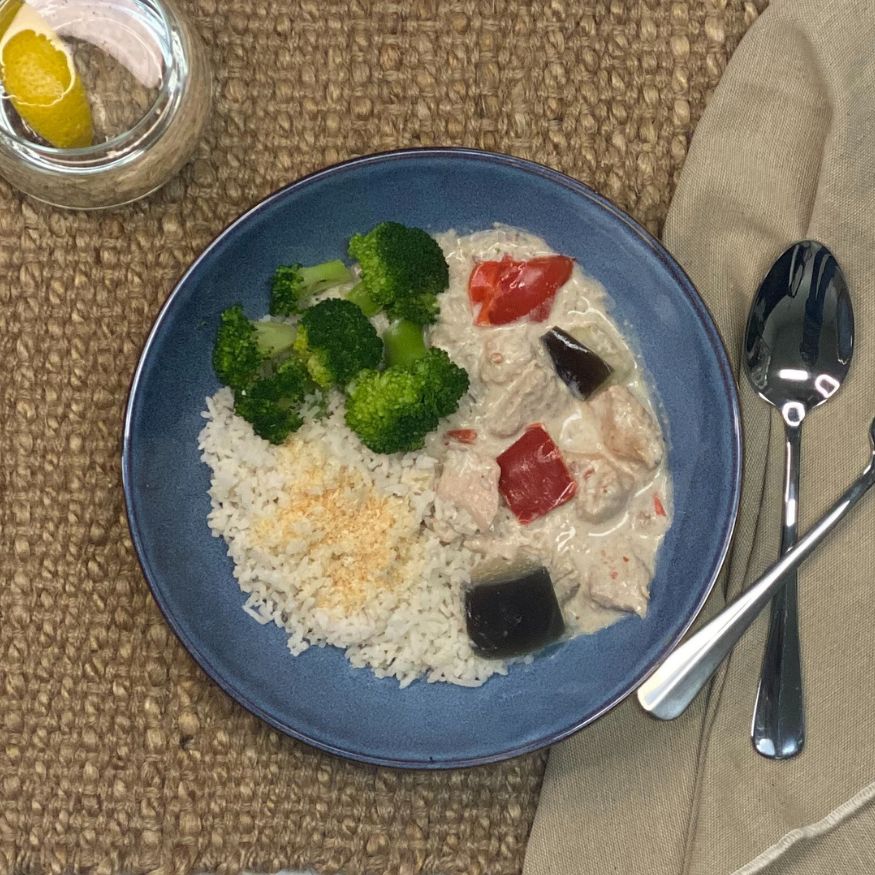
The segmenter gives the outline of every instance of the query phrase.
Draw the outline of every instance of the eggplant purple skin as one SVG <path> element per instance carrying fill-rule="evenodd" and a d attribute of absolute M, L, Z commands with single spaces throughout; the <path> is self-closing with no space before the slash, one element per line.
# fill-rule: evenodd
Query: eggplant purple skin
<path fill-rule="evenodd" d="M 471 584 L 465 591 L 465 612 L 467 631 L 473 648 L 479 655 L 490 658 L 508 658 L 534 652 L 561 638 L 565 630 L 563 618 L 547 568 L 540 567 L 512 577 Z"/>
<path fill-rule="evenodd" d="M 598 355 L 563 329 L 554 326 L 540 338 L 553 362 L 555 371 L 576 397 L 585 400 L 601 387 L 612 374 L 612 368 Z"/>

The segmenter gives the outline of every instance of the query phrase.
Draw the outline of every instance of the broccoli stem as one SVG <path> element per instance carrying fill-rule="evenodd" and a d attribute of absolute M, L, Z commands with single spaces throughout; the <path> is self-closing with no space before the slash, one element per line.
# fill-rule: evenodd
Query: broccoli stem
<path fill-rule="evenodd" d="M 361 309 L 364 314 L 370 318 L 380 312 L 381 307 L 373 301 L 363 282 L 358 282 L 347 295 L 347 300 L 355 304 Z"/>
<path fill-rule="evenodd" d="M 303 287 L 308 295 L 317 293 L 327 288 L 352 281 L 354 277 L 349 268 L 339 258 L 321 264 L 310 266 L 305 266 L 300 269 L 300 275 Z"/>
<path fill-rule="evenodd" d="M 422 327 L 410 321 L 401 319 L 392 324 L 383 335 L 386 360 L 388 366 L 408 367 L 427 353 Z"/>
<path fill-rule="evenodd" d="M 267 321 L 252 323 L 255 331 L 257 345 L 262 356 L 269 358 L 290 350 L 294 341 L 296 332 L 293 326 L 284 323 Z"/>

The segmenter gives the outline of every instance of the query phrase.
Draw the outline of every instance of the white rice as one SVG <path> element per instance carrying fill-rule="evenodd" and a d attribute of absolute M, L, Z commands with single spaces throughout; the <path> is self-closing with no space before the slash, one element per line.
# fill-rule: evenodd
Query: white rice
<path fill-rule="evenodd" d="M 479 659 L 471 649 L 465 627 L 460 589 L 475 561 L 474 553 L 457 544 L 445 546 L 421 523 L 433 507 L 436 459 L 422 453 L 384 455 L 372 454 L 344 424 L 342 399 L 336 395 L 324 419 L 309 421 L 281 447 L 274 447 L 254 434 L 250 425 L 233 413 L 233 393 L 225 387 L 207 400 L 206 423 L 198 439 L 203 460 L 212 468 L 210 528 L 214 536 L 224 538 L 239 586 L 248 596 L 243 609 L 260 624 L 273 622 L 288 632 L 289 651 L 298 655 L 310 646 L 330 644 L 342 647 L 353 667 L 369 666 L 378 677 L 396 677 L 403 688 L 422 675 L 429 682 L 442 681 L 477 687 L 493 674 L 508 671 L 504 661 Z M 371 556 L 355 556 L 373 547 L 367 539 L 343 538 L 349 527 L 363 523 L 355 505 L 363 501 L 385 502 L 389 523 L 380 541 L 393 552 L 388 561 L 373 563 L 386 573 L 366 582 L 362 591 L 343 587 L 344 567 L 351 576 L 369 573 Z M 289 506 L 289 494 L 315 502 L 321 515 L 303 522 Z M 320 503 L 329 489 L 344 481 L 343 502 Z M 363 567 L 348 567 L 357 557 Z"/>

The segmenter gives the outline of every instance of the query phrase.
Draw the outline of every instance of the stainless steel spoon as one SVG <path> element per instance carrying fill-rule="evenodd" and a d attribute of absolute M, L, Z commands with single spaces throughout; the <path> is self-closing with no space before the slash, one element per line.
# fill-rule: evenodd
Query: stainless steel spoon
<path fill-rule="evenodd" d="M 843 274 L 831 252 L 819 242 L 805 241 L 790 246 L 776 262 L 761 284 L 750 311 L 744 343 L 743 368 L 754 390 L 781 413 L 785 428 L 785 458 L 781 556 L 796 542 L 797 531 L 801 426 L 808 413 L 834 395 L 847 374 L 853 350 L 853 311 Z M 768 758 L 782 759 L 797 755 L 804 745 L 805 726 L 797 610 L 797 572 L 791 571 L 774 597 L 751 730 L 752 741 L 757 751 Z"/>
<path fill-rule="evenodd" d="M 637 695 L 642 708 L 654 716 L 664 720 L 674 719 L 684 711 L 767 603 L 780 588 L 787 573 L 795 570 L 814 549 L 875 483 L 875 418 L 868 429 L 871 446 L 870 461 L 863 473 L 843 494 L 827 513 L 758 580 L 733 602 L 670 654 L 653 675 L 639 687 Z"/>

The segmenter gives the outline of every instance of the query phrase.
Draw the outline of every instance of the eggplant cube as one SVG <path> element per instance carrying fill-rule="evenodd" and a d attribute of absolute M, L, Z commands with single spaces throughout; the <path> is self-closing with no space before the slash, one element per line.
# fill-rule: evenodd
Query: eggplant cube
<path fill-rule="evenodd" d="M 493 658 L 504 658 L 518 656 L 533 652 L 559 639 L 565 631 L 562 615 L 549 572 L 542 566 L 527 571 L 471 583 L 465 592 L 465 613 L 468 634 L 473 648 L 480 655 Z"/>

